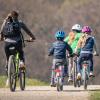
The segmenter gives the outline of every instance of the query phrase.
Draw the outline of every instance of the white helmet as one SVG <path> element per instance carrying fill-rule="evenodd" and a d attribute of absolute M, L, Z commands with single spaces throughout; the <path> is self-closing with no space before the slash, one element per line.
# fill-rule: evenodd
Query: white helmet
<path fill-rule="evenodd" d="M 76 24 L 72 26 L 72 30 L 76 30 L 81 31 L 82 29 L 81 25 L 77 24 Z"/>

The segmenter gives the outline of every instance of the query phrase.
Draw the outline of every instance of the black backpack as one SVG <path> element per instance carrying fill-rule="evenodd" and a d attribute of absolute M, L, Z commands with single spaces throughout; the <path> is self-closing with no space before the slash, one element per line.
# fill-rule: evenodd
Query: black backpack
<path fill-rule="evenodd" d="M 15 21 L 11 22 L 6 22 L 4 29 L 4 36 L 7 37 L 15 37 L 20 36 L 21 32 L 21 29 L 19 21 Z"/>

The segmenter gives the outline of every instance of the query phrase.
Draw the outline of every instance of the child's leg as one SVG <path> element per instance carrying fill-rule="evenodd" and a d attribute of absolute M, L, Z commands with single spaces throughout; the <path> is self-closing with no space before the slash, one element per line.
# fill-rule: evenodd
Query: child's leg
<path fill-rule="evenodd" d="M 71 72 L 73 65 L 73 58 L 69 58 L 69 62 L 68 69 L 69 76 L 71 79 Z"/>
<path fill-rule="evenodd" d="M 91 54 L 89 58 L 90 62 L 89 64 L 90 68 L 90 76 L 93 76 L 93 55 Z"/>
<path fill-rule="evenodd" d="M 68 73 L 68 65 L 67 67 L 68 64 L 66 58 L 64 61 L 64 75 L 65 77 Z"/>
<path fill-rule="evenodd" d="M 54 81 L 55 73 L 54 71 L 56 62 L 54 58 L 53 61 L 53 62 L 51 75 L 51 85 L 54 85 Z"/>
<path fill-rule="evenodd" d="M 80 55 L 77 62 L 77 72 L 80 73 L 81 73 L 81 69 L 82 65 L 81 67 L 83 59 L 81 58 L 83 58 L 83 54 L 80 54 Z"/>

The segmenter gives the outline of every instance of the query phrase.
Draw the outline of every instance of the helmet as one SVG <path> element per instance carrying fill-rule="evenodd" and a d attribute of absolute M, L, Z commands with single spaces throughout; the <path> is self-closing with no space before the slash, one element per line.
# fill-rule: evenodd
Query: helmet
<path fill-rule="evenodd" d="M 57 31 L 55 35 L 56 38 L 64 38 L 65 36 L 65 32 L 63 31 Z"/>
<path fill-rule="evenodd" d="M 81 31 L 82 29 L 81 25 L 77 24 L 76 24 L 72 26 L 72 30 L 74 30 Z"/>
<path fill-rule="evenodd" d="M 92 31 L 92 29 L 88 26 L 84 26 L 82 30 L 83 33 L 87 32 L 85 33 L 91 33 Z"/>

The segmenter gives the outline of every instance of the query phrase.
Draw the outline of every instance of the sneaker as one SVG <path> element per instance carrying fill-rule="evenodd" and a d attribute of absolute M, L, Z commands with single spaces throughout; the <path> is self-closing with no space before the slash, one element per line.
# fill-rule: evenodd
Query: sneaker
<path fill-rule="evenodd" d="M 20 64 L 19 68 L 23 70 L 25 69 L 25 65 L 23 61 L 20 61 L 19 65 Z"/>
<path fill-rule="evenodd" d="M 91 71 L 89 75 L 89 77 L 94 77 L 94 75 L 92 71 Z"/>
<path fill-rule="evenodd" d="M 51 82 L 50 85 L 52 87 L 56 87 L 56 84 L 55 84 Z"/>
<path fill-rule="evenodd" d="M 81 80 L 81 74 L 79 72 L 77 75 L 77 80 Z"/>
<path fill-rule="evenodd" d="M 71 77 L 69 77 L 68 80 L 68 82 L 72 82 L 73 81 Z"/>

